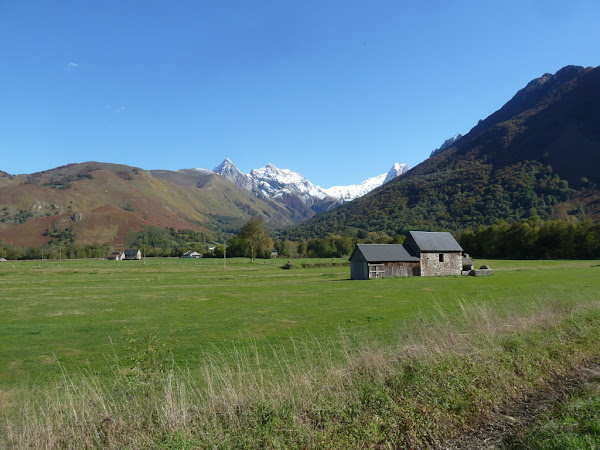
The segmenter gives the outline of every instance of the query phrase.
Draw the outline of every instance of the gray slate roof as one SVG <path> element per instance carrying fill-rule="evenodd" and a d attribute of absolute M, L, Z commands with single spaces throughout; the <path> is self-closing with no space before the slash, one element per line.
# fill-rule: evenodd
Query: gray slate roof
<path fill-rule="evenodd" d="M 419 262 L 420 258 L 411 254 L 407 248 L 402 245 L 396 244 L 357 244 L 357 245 L 350 259 L 354 261 L 356 252 L 361 252 L 367 262 L 391 262 L 395 261 L 410 262 Z"/>
<path fill-rule="evenodd" d="M 452 235 L 448 232 L 434 232 L 410 231 L 409 234 L 414 240 L 418 248 L 422 252 L 446 252 L 463 251 L 462 247 L 461 247 Z"/>

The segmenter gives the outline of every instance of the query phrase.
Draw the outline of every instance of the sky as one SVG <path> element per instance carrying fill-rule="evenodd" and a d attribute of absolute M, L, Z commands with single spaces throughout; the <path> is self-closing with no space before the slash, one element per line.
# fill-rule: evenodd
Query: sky
<path fill-rule="evenodd" d="M 353 184 L 388 171 L 395 162 L 418 165 L 447 138 L 468 132 L 479 121 L 498 109 L 531 80 L 569 65 L 600 66 L 600 2 L 580 0 L 431 1 L 379 0 L 239 0 L 152 0 L 54 1 L 0 0 L 0 169 L 12 174 L 31 173 L 74 162 L 97 161 L 125 164 L 148 169 L 213 168 L 228 156 L 244 173 L 269 163 L 301 173 L 312 182 L 324 187 Z"/>

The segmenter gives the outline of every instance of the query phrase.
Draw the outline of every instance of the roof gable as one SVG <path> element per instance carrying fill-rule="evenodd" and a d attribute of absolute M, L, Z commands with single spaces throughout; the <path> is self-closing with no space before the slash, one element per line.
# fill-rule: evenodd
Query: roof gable
<path fill-rule="evenodd" d="M 434 232 L 410 231 L 409 236 L 412 240 L 417 248 L 415 250 L 422 252 L 463 252 L 462 248 L 455 239 L 449 232 Z"/>

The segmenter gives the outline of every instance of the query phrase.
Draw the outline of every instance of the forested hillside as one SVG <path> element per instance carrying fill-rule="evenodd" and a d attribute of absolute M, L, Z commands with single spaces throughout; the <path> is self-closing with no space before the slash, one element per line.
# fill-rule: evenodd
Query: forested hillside
<path fill-rule="evenodd" d="M 457 231 L 492 224 L 500 219 L 511 223 L 533 216 L 546 220 L 569 217 L 597 219 L 600 215 L 600 112 L 600 68 L 588 69 L 568 67 L 553 75 L 545 75 L 522 90 L 499 113 L 495 113 L 446 150 L 430 158 L 399 178 L 365 196 L 332 211 L 319 215 L 305 223 L 287 230 L 282 234 L 288 238 L 314 238 L 329 234 L 356 235 L 357 231 L 382 232 L 392 236 L 411 230 L 444 230 Z M 505 120 L 508 112 L 515 114 Z M 494 123 L 494 117 L 502 121 Z"/>

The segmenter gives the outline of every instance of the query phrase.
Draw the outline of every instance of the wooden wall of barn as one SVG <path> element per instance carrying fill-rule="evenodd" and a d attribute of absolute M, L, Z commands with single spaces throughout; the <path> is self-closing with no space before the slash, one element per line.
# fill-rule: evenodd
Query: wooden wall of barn
<path fill-rule="evenodd" d="M 369 278 L 368 263 L 365 261 L 351 261 L 351 280 L 366 280 Z"/>
<path fill-rule="evenodd" d="M 384 262 L 385 277 L 397 277 L 414 276 L 418 276 L 421 274 L 420 269 L 420 262 Z"/>

